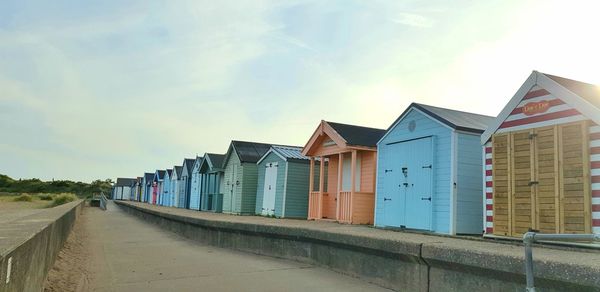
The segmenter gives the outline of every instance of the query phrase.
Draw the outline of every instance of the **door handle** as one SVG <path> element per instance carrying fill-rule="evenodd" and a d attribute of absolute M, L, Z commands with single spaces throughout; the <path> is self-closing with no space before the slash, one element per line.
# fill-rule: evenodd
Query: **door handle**
<path fill-rule="evenodd" d="M 426 200 L 431 201 L 431 197 L 422 197 L 421 200 Z"/>

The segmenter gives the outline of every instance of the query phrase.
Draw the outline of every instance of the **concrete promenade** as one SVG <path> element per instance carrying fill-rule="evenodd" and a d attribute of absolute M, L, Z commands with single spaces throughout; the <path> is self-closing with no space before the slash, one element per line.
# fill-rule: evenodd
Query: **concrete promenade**
<path fill-rule="evenodd" d="M 144 222 L 137 217 L 127 214 L 110 201 L 106 212 L 96 208 L 88 208 L 84 214 L 94 254 L 91 267 L 93 278 L 90 284 L 91 291 L 390 291 L 378 286 L 313 265 L 229 250 L 201 244 L 184 238 L 176 234 Z"/>
<path fill-rule="evenodd" d="M 133 214 L 154 225 L 175 232 L 200 243 L 258 254 L 296 260 L 300 262 L 325 266 L 342 273 L 359 277 L 382 286 L 401 291 L 463 291 L 472 289 L 501 291 L 523 289 L 525 284 L 522 242 L 504 242 L 474 237 L 460 237 L 440 236 L 409 232 L 396 232 L 365 226 L 352 226 L 330 222 L 266 218 L 255 216 L 237 216 L 155 206 L 143 203 L 129 202 L 119 202 L 128 213 Z M 600 285 L 600 250 L 535 245 L 534 253 L 536 285 L 546 291 L 596 291 Z"/>

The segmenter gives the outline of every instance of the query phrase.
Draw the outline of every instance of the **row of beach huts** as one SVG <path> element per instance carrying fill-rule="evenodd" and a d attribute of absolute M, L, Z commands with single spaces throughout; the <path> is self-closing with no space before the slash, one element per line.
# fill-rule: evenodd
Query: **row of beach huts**
<path fill-rule="evenodd" d="M 254 215 L 315 220 L 333 220 L 341 223 L 374 225 L 378 227 L 415 229 L 443 234 L 482 234 L 491 237 L 519 237 L 531 230 L 547 233 L 600 233 L 600 98 L 600 90 L 593 85 L 534 71 L 497 117 L 493 117 L 413 103 L 386 130 L 322 121 L 303 147 L 239 141 L 232 141 L 225 154 L 208 153 L 188 159 L 169 169 L 153 171 L 136 178 L 118 178 L 112 193 L 113 199 L 138 201 L 157 205 L 242 215 Z"/>

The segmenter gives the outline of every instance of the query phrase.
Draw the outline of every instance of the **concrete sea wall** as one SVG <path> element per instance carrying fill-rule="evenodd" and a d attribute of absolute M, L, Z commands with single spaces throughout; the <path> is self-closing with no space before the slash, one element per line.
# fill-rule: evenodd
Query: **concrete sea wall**
<path fill-rule="evenodd" d="M 323 228 L 313 228 L 315 222 L 271 219 L 272 224 L 257 223 L 268 219 L 217 214 L 151 206 L 139 203 L 117 202 L 123 209 L 147 222 L 169 230 L 201 243 L 258 254 L 317 264 L 392 289 L 402 291 L 466 291 L 470 290 L 485 291 L 523 291 L 525 287 L 523 260 L 523 248 L 518 245 L 493 242 L 482 240 L 471 240 L 448 237 L 395 232 L 366 227 L 331 224 Z M 535 266 L 536 286 L 539 291 L 600 291 L 600 253 L 593 251 L 565 250 L 539 247 L 534 252 L 536 263 L 543 262 Z"/>
<path fill-rule="evenodd" d="M 0 222 L 0 291 L 4 292 L 41 291 L 48 272 L 52 267 L 57 256 L 68 236 L 83 207 L 84 201 L 80 200 L 52 208 L 40 210 L 40 212 L 5 222 Z"/>

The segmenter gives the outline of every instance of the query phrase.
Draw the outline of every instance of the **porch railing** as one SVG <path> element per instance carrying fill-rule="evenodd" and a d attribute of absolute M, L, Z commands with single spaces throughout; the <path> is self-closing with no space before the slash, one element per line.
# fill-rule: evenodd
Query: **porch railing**
<path fill-rule="evenodd" d="M 350 191 L 343 191 L 339 193 L 338 202 L 338 209 L 337 213 L 338 221 L 344 223 L 351 223 L 352 221 L 352 196 Z"/>
<path fill-rule="evenodd" d="M 320 208 L 323 208 L 322 204 L 323 204 L 322 200 L 320 197 L 320 192 L 318 191 L 313 191 L 309 193 L 309 202 L 308 219 L 321 219 L 320 212 L 319 213 Z M 327 193 L 323 193 L 324 197 Z"/>

